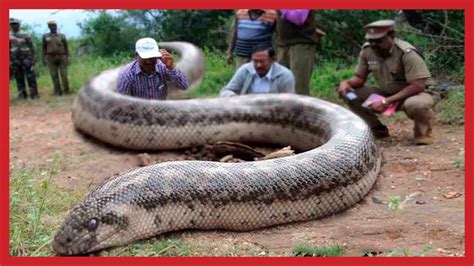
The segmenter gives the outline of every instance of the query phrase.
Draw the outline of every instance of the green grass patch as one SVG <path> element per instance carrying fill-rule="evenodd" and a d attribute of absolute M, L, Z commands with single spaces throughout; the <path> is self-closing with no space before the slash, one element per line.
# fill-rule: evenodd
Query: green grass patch
<path fill-rule="evenodd" d="M 10 175 L 10 239 L 9 244 L 11 256 L 48 256 L 53 254 L 50 244 L 57 229 L 66 215 L 70 207 L 81 200 L 84 194 L 79 191 L 71 191 L 56 187 L 51 181 L 52 177 L 59 173 L 59 156 L 55 155 L 46 167 L 37 168 L 21 167 L 11 170 Z"/>
<path fill-rule="evenodd" d="M 350 78 L 354 74 L 352 66 L 346 65 L 340 62 L 325 61 L 315 65 L 315 69 L 314 70 L 310 81 L 311 95 L 323 99 L 333 102 L 337 103 L 342 104 L 343 102 L 339 97 L 336 91 L 337 87 L 342 80 Z"/>
<path fill-rule="evenodd" d="M 221 89 L 229 82 L 236 70 L 235 65 L 231 65 L 227 64 L 226 59 L 224 54 L 218 51 L 212 52 L 208 49 L 204 49 L 205 57 L 206 70 L 205 75 L 199 87 L 188 95 L 192 98 L 209 97 L 217 97 Z"/>
<path fill-rule="evenodd" d="M 344 253 L 344 247 L 340 246 L 341 245 L 325 246 L 315 246 L 305 243 L 304 243 L 296 245 L 293 249 L 292 254 L 293 256 L 314 257 L 333 257 L 342 256 Z"/>
<path fill-rule="evenodd" d="M 453 163 L 453 164 L 456 168 L 464 170 L 465 169 L 465 165 L 464 160 L 455 160 Z"/>
<path fill-rule="evenodd" d="M 395 249 L 388 252 L 387 256 L 392 257 L 417 257 L 423 257 L 431 253 L 432 253 L 433 249 L 431 246 L 426 246 L 420 251 L 410 252 L 407 248 Z"/>
<path fill-rule="evenodd" d="M 178 238 L 171 238 L 158 241 L 151 240 L 138 242 L 125 246 L 119 247 L 101 252 L 101 256 L 142 256 L 146 257 L 159 256 L 191 256 L 193 251 L 193 247 L 189 244 Z"/>
<path fill-rule="evenodd" d="M 465 96 L 464 85 L 461 88 L 453 91 L 448 94 L 446 98 L 441 101 L 436 107 L 438 114 L 439 119 L 441 123 L 448 124 L 459 125 L 463 125 L 465 120 L 464 117 L 465 100 Z"/>

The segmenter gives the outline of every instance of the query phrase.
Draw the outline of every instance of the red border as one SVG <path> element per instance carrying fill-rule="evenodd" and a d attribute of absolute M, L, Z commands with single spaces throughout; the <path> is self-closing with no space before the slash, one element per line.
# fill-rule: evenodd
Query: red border
<path fill-rule="evenodd" d="M 26 264 L 31 265 L 58 264 L 99 264 L 112 263 L 117 266 L 135 264 L 140 265 L 167 264 L 178 265 L 198 264 L 221 265 L 246 265 L 250 264 L 269 265 L 312 265 L 320 263 L 327 265 L 360 265 L 365 264 L 378 265 L 382 264 L 391 265 L 407 264 L 412 265 L 474 265 L 472 250 L 473 241 L 472 232 L 472 182 L 469 178 L 473 172 L 470 164 L 466 163 L 466 167 L 465 234 L 466 257 L 460 258 L 219 258 L 197 257 L 175 258 L 143 258 L 117 257 L 113 258 L 79 257 L 68 258 L 64 257 L 49 258 L 9 257 L 9 215 L 8 211 L 9 149 L 9 114 L 8 71 L 8 54 L 7 35 L 9 30 L 7 21 L 10 9 L 44 9 L 48 8 L 87 9 L 212 9 L 263 8 L 301 8 L 324 9 L 459 9 L 465 10 L 465 70 L 466 102 L 473 101 L 471 90 L 473 83 L 473 56 L 473 3 L 469 0 L 362 0 L 355 1 L 343 0 L 315 0 L 311 1 L 297 0 L 288 1 L 274 0 L 229 0 L 225 1 L 203 0 L 155 1 L 151 2 L 128 0 L 107 1 L 87 0 L 76 1 L 50 0 L 43 1 L 31 0 L 0 0 L 0 33 L 2 37 L 0 43 L 0 66 L 2 70 L 0 74 L 1 89 L 0 94 L 0 137 L 1 141 L 0 164 L 1 177 L 0 182 L 0 265 L 13 265 Z M 466 120 L 465 131 L 469 132 L 471 128 L 471 114 L 473 110 L 470 104 L 466 104 Z M 471 158 L 471 137 L 466 133 L 465 150 L 466 161 Z"/>

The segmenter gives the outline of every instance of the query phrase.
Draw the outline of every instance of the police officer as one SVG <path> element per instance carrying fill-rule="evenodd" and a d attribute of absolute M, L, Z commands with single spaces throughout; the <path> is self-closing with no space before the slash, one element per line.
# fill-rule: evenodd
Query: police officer
<path fill-rule="evenodd" d="M 39 98 L 37 87 L 36 76 L 34 71 L 35 61 L 35 50 L 29 34 L 24 32 L 20 32 L 20 21 L 12 17 L 9 22 L 11 30 L 9 36 L 10 60 L 10 70 L 12 71 L 16 81 L 18 90 L 18 95 L 20 99 L 26 99 L 28 95 L 26 90 L 25 77 L 27 81 L 31 99 Z"/>
<path fill-rule="evenodd" d="M 63 92 L 67 94 L 69 93 L 69 85 L 67 75 L 67 67 L 71 62 L 67 41 L 65 35 L 57 32 L 57 23 L 54 21 L 48 21 L 47 24 L 50 32 L 43 35 L 42 42 L 42 56 L 44 65 L 47 62 L 51 77 L 54 87 L 54 95 L 62 95 Z M 60 84 L 59 76 L 60 76 L 61 82 Z"/>
<path fill-rule="evenodd" d="M 431 121 L 434 117 L 433 107 L 440 98 L 438 93 L 433 90 L 435 84 L 420 52 L 412 45 L 395 37 L 394 20 L 381 20 L 365 25 L 365 38 L 369 41 L 364 44 L 360 53 L 355 75 L 349 79 L 341 81 L 338 87 L 338 92 L 349 106 L 351 110 L 364 119 L 372 129 L 375 137 L 382 138 L 389 136 L 388 128 L 380 122 L 376 115 L 383 112 L 394 104 L 398 104 L 398 108 L 404 111 L 410 119 L 414 120 L 414 144 L 419 145 L 433 144 L 434 140 L 432 134 Z M 386 97 L 382 100 L 377 101 L 367 107 L 362 107 L 362 103 L 373 93 Z M 379 87 L 364 86 L 370 72 L 372 73 Z M 349 100 L 349 92 L 353 92 L 358 97 L 354 100 Z"/>

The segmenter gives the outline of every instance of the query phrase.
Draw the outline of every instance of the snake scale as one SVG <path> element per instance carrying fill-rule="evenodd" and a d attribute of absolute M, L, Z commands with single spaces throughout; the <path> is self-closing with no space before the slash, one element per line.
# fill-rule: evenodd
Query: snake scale
<path fill-rule="evenodd" d="M 245 142 L 260 142 L 291 146 L 301 152 L 292 156 L 261 161 L 238 163 L 224 163 L 205 161 L 181 161 L 161 163 L 137 169 L 110 179 L 89 194 L 84 201 L 73 207 L 54 238 L 53 248 L 58 255 L 79 255 L 148 238 L 167 232 L 185 229 L 225 229 L 238 231 L 255 229 L 281 224 L 318 218 L 344 210 L 355 204 L 367 194 L 376 180 L 381 164 L 380 152 L 368 127 L 360 118 L 343 107 L 312 97 L 287 94 L 253 95 L 225 98 L 157 101 L 127 97 L 114 92 L 118 69 L 106 71 L 92 78 L 81 89 L 73 105 L 72 120 L 77 129 L 100 140 L 114 145 L 137 150 L 153 150 L 176 149 L 211 143 L 222 140 Z M 190 44 L 175 42 L 159 44 L 177 52 L 181 57 L 177 65 L 195 87 L 203 75 L 203 58 L 199 50 Z"/>

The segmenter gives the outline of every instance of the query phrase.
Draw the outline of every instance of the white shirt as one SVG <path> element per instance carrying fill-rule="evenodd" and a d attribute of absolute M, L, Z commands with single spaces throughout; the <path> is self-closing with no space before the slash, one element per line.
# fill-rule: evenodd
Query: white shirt
<path fill-rule="evenodd" d="M 273 63 L 271 67 L 265 76 L 261 77 L 260 78 L 259 74 L 254 70 L 253 76 L 254 74 L 255 76 L 252 87 L 252 93 L 256 94 L 259 93 L 269 93 L 271 89 L 271 76 L 273 68 Z"/>

